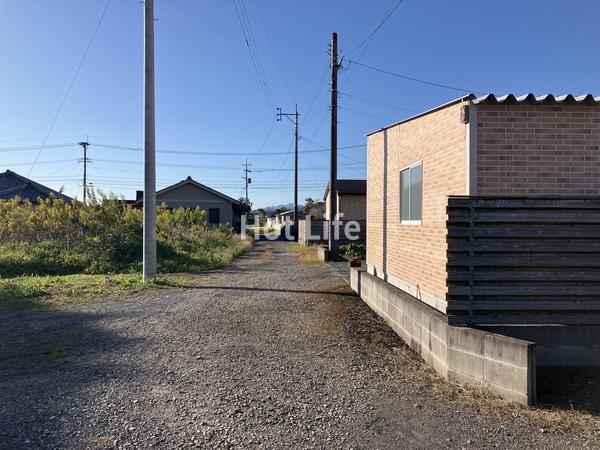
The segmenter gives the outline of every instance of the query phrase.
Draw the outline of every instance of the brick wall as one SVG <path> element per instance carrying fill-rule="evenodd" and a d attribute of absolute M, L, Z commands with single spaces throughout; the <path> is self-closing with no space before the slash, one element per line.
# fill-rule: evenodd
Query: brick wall
<path fill-rule="evenodd" d="M 412 294 L 422 298 L 430 295 L 444 303 L 446 290 L 446 208 L 448 195 L 465 195 L 467 191 L 467 125 L 461 122 L 460 102 L 418 118 L 370 135 L 368 140 L 367 245 L 367 264 L 388 275 L 388 281 L 396 280 L 396 285 L 405 283 L 417 289 Z M 399 198 L 400 192 L 399 179 L 401 170 L 419 161 L 423 161 L 423 212 L 421 225 L 400 225 L 399 210 Z M 387 180 L 387 194 L 383 191 Z M 387 158 L 385 148 L 385 140 L 387 140 Z"/>
<path fill-rule="evenodd" d="M 478 139 L 477 168 L 478 172 L 477 193 L 483 195 L 538 195 L 542 196 L 585 195 L 600 195 L 600 107 L 573 105 L 550 106 L 534 105 L 478 105 Z"/>
<path fill-rule="evenodd" d="M 366 195 L 340 195 L 339 198 L 339 209 L 338 213 L 344 213 L 343 220 L 366 220 Z"/>

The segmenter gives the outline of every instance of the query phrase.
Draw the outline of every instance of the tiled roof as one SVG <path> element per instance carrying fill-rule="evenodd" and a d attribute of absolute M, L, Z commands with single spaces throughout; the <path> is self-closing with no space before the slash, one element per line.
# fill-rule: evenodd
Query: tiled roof
<path fill-rule="evenodd" d="M 71 198 L 54 190 L 33 181 L 27 178 L 17 174 L 9 170 L 6 171 L 0 174 L 0 199 L 7 200 L 11 199 L 17 195 L 23 199 L 27 199 L 33 202 L 37 201 L 38 197 L 46 198 L 51 194 L 58 198 L 59 196 L 66 201 L 70 202 Z"/>
<path fill-rule="evenodd" d="M 600 96 L 595 97 L 590 94 L 575 96 L 571 94 L 556 96 L 548 94 L 537 96 L 531 93 L 523 95 L 517 96 L 510 94 L 499 96 L 492 94 L 488 94 L 474 99 L 473 104 L 559 104 L 572 104 L 595 105 L 600 105 Z"/>

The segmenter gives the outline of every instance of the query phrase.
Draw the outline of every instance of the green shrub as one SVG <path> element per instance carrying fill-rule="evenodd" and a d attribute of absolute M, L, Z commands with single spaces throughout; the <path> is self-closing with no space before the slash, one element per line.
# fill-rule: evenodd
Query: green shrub
<path fill-rule="evenodd" d="M 344 244 L 339 246 L 339 252 L 344 256 L 349 259 L 366 259 L 366 247 L 364 244 L 350 243 L 348 244 Z"/>
<path fill-rule="evenodd" d="M 141 267 L 142 251 L 142 211 L 131 207 L 113 196 L 109 197 L 92 195 L 88 205 L 75 201 L 66 204 L 63 200 L 51 198 L 36 205 L 17 199 L 9 201 L 0 201 L 0 277 L 13 277 L 23 275 L 61 275 L 82 273 L 95 274 L 106 274 L 139 271 Z M 204 211 L 198 208 L 170 210 L 162 204 L 157 211 L 157 249 L 159 270 L 165 272 L 194 271 L 220 267 L 248 246 L 228 226 L 207 230 Z"/>

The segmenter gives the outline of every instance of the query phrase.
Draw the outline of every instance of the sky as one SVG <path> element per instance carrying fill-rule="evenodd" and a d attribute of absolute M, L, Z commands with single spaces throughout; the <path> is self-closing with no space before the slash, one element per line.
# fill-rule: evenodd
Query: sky
<path fill-rule="evenodd" d="M 330 76 L 328 49 L 332 32 L 337 32 L 344 69 L 339 73 L 339 178 L 366 178 L 366 133 L 464 95 L 464 91 L 407 80 L 358 65 L 355 61 L 396 74 L 475 92 L 506 93 L 600 94 L 598 56 L 600 3 L 595 0 L 559 1 L 405 0 L 394 10 L 399 0 L 302 0 L 155 0 L 157 185 L 158 189 L 190 177 L 237 199 L 245 195 L 242 165 L 248 158 L 252 171 L 249 197 L 256 208 L 293 202 L 293 126 L 288 120 L 276 121 L 275 107 L 292 113 L 297 103 L 300 116 L 300 204 L 306 198 L 321 199 L 328 179 Z M 108 0 L 0 0 L 0 56 L 3 62 L 0 72 L 0 171 L 11 170 L 81 199 L 83 165 L 80 141 L 90 141 L 88 177 L 94 188 L 132 198 L 142 186 L 143 106 L 143 4 L 136 0 L 112 0 L 78 72 L 78 68 Z M 393 9 L 393 14 L 364 45 L 360 46 Z M 260 78 L 250 55 L 258 55 Z"/>

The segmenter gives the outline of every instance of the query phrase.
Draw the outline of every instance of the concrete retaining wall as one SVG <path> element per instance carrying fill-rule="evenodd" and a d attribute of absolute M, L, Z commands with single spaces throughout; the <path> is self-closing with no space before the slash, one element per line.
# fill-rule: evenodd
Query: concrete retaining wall
<path fill-rule="evenodd" d="M 535 403 L 536 388 L 535 383 L 536 378 L 535 343 L 476 329 L 448 325 L 445 315 L 380 279 L 360 269 L 351 268 L 351 286 L 370 307 L 387 322 L 402 339 L 441 375 L 454 382 L 465 384 L 482 384 L 505 399 L 511 400 L 530 405 Z"/>
<path fill-rule="evenodd" d="M 536 360 L 538 367 L 569 366 L 600 366 L 600 326 L 590 325 L 540 325 L 524 326 L 504 325 L 502 326 L 490 326 L 480 327 L 481 329 L 515 338 L 528 340 L 536 343 Z"/>

